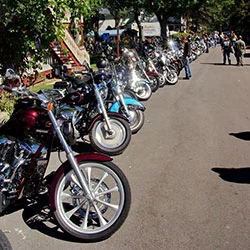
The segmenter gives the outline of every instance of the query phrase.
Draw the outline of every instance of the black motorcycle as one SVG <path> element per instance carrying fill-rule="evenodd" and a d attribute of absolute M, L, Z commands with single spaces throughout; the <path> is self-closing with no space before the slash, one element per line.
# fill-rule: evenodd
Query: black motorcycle
<path fill-rule="evenodd" d="M 108 92 L 108 87 L 103 79 L 104 75 L 100 73 L 93 74 L 90 70 L 86 72 L 83 72 L 77 76 L 64 76 L 64 80 L 54 83 L 54 89 L 64 91 L 63 97 L 60 101 L 60 111 L 62 115 L 69 117 L 69 125 L 67 133 L 71 134 L 72 140 L 82 138 L 84 141 L 86 136 L 88 136 L 92 146 L 96 151 L 111 155 L 119 155 L 126 149 L 130 142 L 132 133 L 128 121 L 126 117 L 119 113 L 107 111 L 105 106 L 104 101 Z"/>

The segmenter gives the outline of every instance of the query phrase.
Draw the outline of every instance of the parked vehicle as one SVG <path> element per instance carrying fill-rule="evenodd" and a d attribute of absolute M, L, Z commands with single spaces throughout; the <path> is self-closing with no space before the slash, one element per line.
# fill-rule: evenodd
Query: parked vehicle
<path fill-rule="evenodd" d="M 152 58 L 155 64 L 157 69 L 160 73 L 164 75 L 165 79 L 167 84 L 173 85 L 177 83 L 178 81 L 178 76 L 177 71 L 175 67 L 171 65 L 171 62 L 167 55 L 167 52 L 162 51 L 158 50 L 159 51 L 156 51 L 152 54 L 153 58 Z"/>
<path fill-rule="evenodd" d="M 107 84 L 104 80 L 105 75 L 101 73 L 94 73 L 87 71 L 78 77 L 72 76 L 65 76 L 63 81 L 56 82 L 54 85 L 54 89 L 64 90 L 64 96 L 60 101 L 60 112 L 71 118 L 72 124 L 71 132 L 75 140 L 88 136 L 92 146 L 96 151 L 111 155 L 117 155 L 123 153 L 131 141 L 131 130 L 129 126 L 129 122 L 126 117 L 119 113 L 107 111 L 105 105 L 105 100 L 107 96 L 108 90 Z"/>
<path fill-rule="evenodd" d="M 121 61 L 123 72 L 123 79 L 122 79 L 125 85 L 125 89 L 129 89 L 133 91 L 136 95 L 139 101 L 145 101 L 149 99 L 152 95 L 152 90 L 150 86 L 150 82 L 146 79 L 141 77 L 138 73 L 136 67 L 137 69 L 137 60 L 134 51 L 128 50 L 129 49 L 124 49 L 122 56 Z"/>
<path fill-rule="evenodd" d="M 109 71 L 110 76 L 108 80 L 107 79 L 108 93 L 106 100 L 105 100 L 108 107 L 107 107 L 110 112 L 116 112 L 120 113 L 126 117 L 128 119 L 131 131 L 134 134 L 138 132 L 142 127 L 145 119 L 144 112 L 146 108 L 143 104 L 136 99 L 129 97 L 124 96 L 124 92 L 122 91 L 121 84 L 119 84 L 119 78 L 114 64 L 111 65 L 110 72 Z"/>
<path fill-rule="evenodd" d="M 128 216 L 131 200 L 130 186 L 127 179 L 122 170 L 117 167 L 109 156 L 97 153 L 83 153 L 75 156 L 70 146 L 72 135 L 69 130 L 71 122 L 70 118 L 61 112 L 60 107 L 55 99 L 54 95 L 49 96 L 43 91 L 36 93 L 30 91 L 21 85 L 14 88 L 2 85 L 3 89 L 21 96 L 16 103 L 14 111 L 9 120 L 0 127 L 0 213 L 3 214 L 9 207 L 20 199 L 28 201 L 35 197 L 40 193 L 48 191 L 49 197 L 49 206 L 62 230 L 74 237 L 84 241 L 99 241 L 109 237 L 118 230 Z M 67 159 L 55 172 L 50 173 L 50 178 L 46 178 L 45 174 L 50 158 L 51 152 L 56 150 L 65 152 Z M 13 70 L 7 69 L 6 77 L 13 78 L 17 77 Z"/>

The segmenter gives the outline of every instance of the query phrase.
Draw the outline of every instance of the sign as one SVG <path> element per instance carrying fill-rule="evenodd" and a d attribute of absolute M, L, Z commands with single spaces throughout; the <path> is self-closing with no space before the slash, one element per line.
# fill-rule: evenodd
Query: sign
<path fill-rule="evenodd" d="M 152 36 L 160 36 L 160 26 L 159 22 L 151 22 L 153 23 L 148 22 L 144 22 L 142 23 L 143 31 L 143 36 L 149 37 Z M 138 31 L 139 30 L 137 25 L 135 24 L 133 24 L 132 27 L 132 29 L 134 29 Z"/>

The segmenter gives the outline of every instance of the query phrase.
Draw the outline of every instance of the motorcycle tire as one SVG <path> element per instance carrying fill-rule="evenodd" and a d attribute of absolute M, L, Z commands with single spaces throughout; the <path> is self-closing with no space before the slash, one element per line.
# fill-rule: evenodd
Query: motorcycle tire
<path fill-rule="evenodd" d="M 152 91 L 150 85 L 144 82 L 138 82 L 139 87 L 136 89 L 139 89 L 135 92 L 137 97 L 139 101 L 145 101 L 149 99 L 152 95 Z"/>
<path fill-rule="evenodd" d="M 132 134 L 135 134 L 143 127 L 145 119 L 144 111 L 141 110 L 131 105 L 128 105 L 128 109 L 130 114 L 133 118 L 132 120 L 129 124 Z M 121 112 L 123 112 L 122 110 Z"/>
<path fill-rule="evenodd" d="M 7 237 L 3 232 L 4 231 L 0 230 L 0 250 L 12 250 L 11 244 L 10 243 Z"/>
<path fill-rule="evenodd" d="M 129 145 L 131 138 L 131 130 L 128 122 L 124 119 L 117 117 L 110 117 L 110 123 L 114 133 L 114 135 L 108 135 L 106 130 L 105 127 L 106 126 L 103 120 L 97 120 L 90 131 L 89 136 L 90 141 L 92 146 L 96 151 L 112 156 L 121 154 L 127 147 Z"/>
<path fill-rule="evenodd" d="M 67 167 L 59 168 L 52 183 L 50 194 L 55 206 L 54 214 L 55 218 L 62 230 L 77 239 L 84 242 L 97 242 L 108 238 L 113 234 L 121 227 L 128 215 L 131 202 L 131 193 L 129 183 L 123 172 L 112 162 L 83 161 L 78 164 L 80 169 L 86 178 L 87 183 L 93 196 L 92 198 L 86 197 L 72 168 L 68 164 Z"/>
<path fill-rule="evenodd" d="M 154 75 L 150 75 L 148 76 L 150 80 L 150 85 L 152 92 L 156 92 L 159 88 L 160 83 L 159 81 L 159 77 Z"/>
<path fill-rule="evenodd" d="M 163 74 L 162 73 L 158 73 L 159 79 L 159 86 L 161 89 L 164 85 L 165 87 L 166 81 L 166 80 Z"/>
<path fill-rule="evenodd" d="M 170 85 L 175 85 L 178 81 L 178 76 L 175 70 L 176 69 L 171 69 L 169 65 L 169 70 L 170 71 L 166 72 L 165 76 L 167 84 Z"/>

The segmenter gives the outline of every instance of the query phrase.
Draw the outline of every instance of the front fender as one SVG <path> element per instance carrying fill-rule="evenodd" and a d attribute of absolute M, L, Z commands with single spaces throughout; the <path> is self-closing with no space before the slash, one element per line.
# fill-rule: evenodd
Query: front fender
<path fill-rule="evenodd" d="M 56 187 L 59 180 L 61 176 L 65 175 L 70 169 L 72 169 L 71 165 L 70 165 L 69 161 L 66 161 L 58 168 L 55 174 L 53 179 L 52 184 L 50 187 L 49 201 L 49 205 L 51 210 L 54 211 L 56 210 L 55 202 L 55 198 Z M 112 158 L 104 154 L 91 152 L 92 153 L 85 153 L 74 156 L 78 164 L 84 161 L 101 162 L 113 161 L 112 160 Z"/>
<path fill-rule="evenodd" d="M 153 75 L 151 76 L 156 76 L 156 77 L 160 75 L 156 72 L 152 71 L 148 71 L 147 74 L 148 76 Z"/>
<path fill-rule="evenodd" d="M 107 114 L 109 118 L 116 117 L 124 119 L 124 120 L 128 121 L 128 119 L 124 116 L 121 114 L 116 112 L 112 112 L 108 111 Z M 90 124 L 88 128 L 88 131 L 90 131 L 97 120 L 101 120 L 103 119 L 103 115 L 102 114 L 98 114 L 98 115 L 94 117 Z"/>
<path fill-rule="evenodd" d="M 140 102 L 137 100 L 133 98 L 128 97 L 124 97 L 124 101 L 126 105 L 134 106 L 139 109 L 144 111 L 146 109 L 144 105 Z M 120 102 L 117 102 L 117 101 L 113 103 L 109 109 L 110 112 L 119 112 L 119 110 L 121 106 Z"/>

